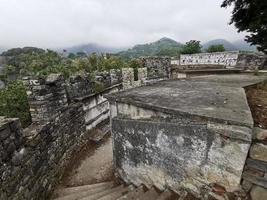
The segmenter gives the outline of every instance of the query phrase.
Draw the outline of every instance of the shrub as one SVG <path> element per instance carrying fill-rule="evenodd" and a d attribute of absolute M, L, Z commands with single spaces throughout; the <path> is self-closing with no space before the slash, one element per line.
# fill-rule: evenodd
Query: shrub
<path fill-rule="evenodd" d="M 31 116 L 29 110 L 29 106 L 25 87 L 21 81 L 12 81 L 4 88 L 0 89 L 0 115 L 9 117 L 14 118 L 19 118 L 23 127 L 27 127 L 31 122 Z"/>

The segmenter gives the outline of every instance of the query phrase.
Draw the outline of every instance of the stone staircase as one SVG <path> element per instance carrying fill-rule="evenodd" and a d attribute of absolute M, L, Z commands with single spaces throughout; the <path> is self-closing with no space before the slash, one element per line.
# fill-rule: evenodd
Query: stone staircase
<path fill-rule="evenodd" d="M 113 182 L 104 182 L 102 183 L 94 184 L 75 187 L 70 187 L 56 190 L 52 199 L 57 200 L 172 200 L 179 199 L 179 197 L 171 191 L 167 190 L 163 192 L 160 192 L 153 188 L 148 189 L 143 186 L 135 187 L 133 185 L 125 186 L 121 184 L 117 184 Z"/>

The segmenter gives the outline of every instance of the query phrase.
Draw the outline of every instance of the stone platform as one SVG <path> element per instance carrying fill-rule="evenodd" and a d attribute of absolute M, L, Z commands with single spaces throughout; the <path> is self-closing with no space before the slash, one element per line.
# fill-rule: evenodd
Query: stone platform
<path fill-rule="evenodd" d="M 219 76 L 213 75 L 180 80 L 163 81 L 149 86 L 145 86 L 106 96 L 109 100 L 112 119 L 113 149 L 115 167 L 120 176 L 126 181 L 137 185 L 144 184 L 148 186 L 153 185 L 162 190 L 169 188 L 175 191 L 183 189 L 189 190 L 197 195 L 201 194 L 202 190 L 215 184 L 220 186 L 229 192 L 239 190 L 242 173 L 252 138 L 253 120 L 243 87 L 258 83 L 266 79 L 266 77 L 245 75 L 223 75 Z"/>

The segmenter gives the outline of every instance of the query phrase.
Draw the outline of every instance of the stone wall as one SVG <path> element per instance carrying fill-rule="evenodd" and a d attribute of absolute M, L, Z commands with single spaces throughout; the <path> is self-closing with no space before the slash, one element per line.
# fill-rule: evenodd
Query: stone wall
<path fill-rule="evenodd" d="M 52 74 L 47 77 L 43 79 L 32 79 L 24 78 L 24 82 L 28 89 L 27 93 L 29 101 L 30 108 L 30 112 L 32 117 L 32 121 L 35 122 L 42 121 L 46 121 L 50 119 L 52 115 L 57 115 L 64 108 L 68 105 L 67 100 L 67 94 L 65 88 L 65 81 L 62 75 L 58 74 Z"/>
<path fill-rule="evenodd" d="M 89 79 L 88 75 L 73 75 L 65 82 L 67 82 L 66 86 L 67 92 L 67 94 L 69 101 L 73 101 L 76 98 L 82 97 L 93 93 L 93 91 L 94 83 Z"/>
<path fill-rule="evenodd" d="M 105 89 L 104 91 L 98 93 L 85 96 L 80 98 L 76 98 L 74 102 L 78 102 L 82 103 L 84 112 L 85 112 L 84 119 L 85 117 L 86 130 L 90 130 L 94 128 L 99 124 L 109 119 L 110 115 L 109 108 L 109 103 L 105 97 L 104 98 L 105 95 L 120 91 L 122 88 L 121 84 L 117 84 Z"/>
<path fill-rule="evenodd" d="M 247 191 L 251 190 L 251 193 L 256 190 L 259 191 L 264 191 L 265 195 L 267 194 L 267 130 L 266 130 L 259 128 L 254 128 L 253 141 L 253 143 L 250 149 L 248 158 L 246 162 L 246 164 L 243 175 L 243 179 L 244 179 L 242 184 L 244 189 L 248 190 Z M 265 188 L 265 191 L 259 188 Z M 251 194 L 251 195 L 255 195 L 255 194 Z M 253 198 L 253 200 L 255 199 L 257 198 Z"/>
<path fill-rule="evenodd" d="M 263 69 L 264 68 L 264 64 L 267 59 L 267 56 L 261 55 L 254 53 L 241 53 L 243 52 L 239 53 L 237 62 L 236 66 L 237 68 L 241 68 L 247 70 Z"/>
<path fill-rule="evenodd" d="M 170 71 L 171 59 L 168 57 L 144 57 L 139 59 L 141 66 L 147 68 L 147 78 L 150 79 L 156 79 L 169 78 L 170 76 Z"/>
<path fill-rule="evenodd" d="M 138 87 L 142 85 L 142 81 L 138 78 L 138 80 L 135 80 L 134 77 L 134 69 L 132 68 L 122 68 L 122 72 L 123 88 L 124 90 L 133 88 Z M 146 75 L 144 70 L 139 70 L 138 68 L 138 76 L 140 76 L 140 78 L 142 78 L 143 82 L 145 78 L 146 80 L 145 75 Z"/>
<path fill-rule="evenodd" d="M 85 134 L 84 117 L 83 109 L 81 104 L 73 104 L 65 108 L 57 117 L 53 118 L 46 122 L 39 122 L 39 125 L 33 124 L 26 129 L 22 130 L 19 121 L 16 119 L 9 119 L 1 118 L 0 121 L 1 152 L 0 169 L 1 176 L 0 183 L 0 199 L 10 199 L 14 200 L 29 199 L 47 199 L 51 193 L 64 171 L 72 154 L 81 146 L 84 141 Z"/>
<path fill-rule="evenodd" d="M 172 61 L 175 66 L 176 65 L 184 66 L 183 68 L 187 70 L 191 69 L 192 65 L 200 67 L 196 69 L 201 69 L 201 65 L 218 65 L 238 68 L 246 70 L 248 69 L 250 70 L 263 69 L 264 67 L 264 61 L 265 63 L 267 57 L 264 55 L 258 53 L 250 52 L 242 52 L 234 51 L 232 52 L 220 52 L 210 53 L 188 54 L 184 54 L 180 55 L 180 57 L 179 64 L 174 64 L 175 63 L 177 62 L 177 59 Z"/>
<path fill-rule="evenodd" d="M 191 54 L 184 54 L 180 55 L 180 65 L 192 65 L 207 64 L 231 66 L 235 66 L 237 62 L 238 58 L 238 52 L 217 52 L 215 53 L 209 53 Z"/>
<path fill-rule="evenodd" d="M 183 189 L 191 190 L 197 197 L 205 190 L 210 187 L 207 191 L 212 190 L 213 185 L 218 185 L 230 193 L 239 189 L 243 168 L 251 140 L 251 128 L 235 125 L 227 125 L 209 121 L 209 122 L 202 121 L 200 118 L 195 118 L 188 116 L 176 116 L 149 109 L 127 104 L 117 102 L 117 104 L 111 103 L 112 119 L 112 131 L 114 142 L 114 163 L 119 174 L 126 182 L 137 185 L 144 184 L 149 187 L 153 185 L 162 190 L 169 188 L 179 193 Z"/>
<path fill-rule="evenodd" d="M 22 131 L 19 120 L 0 117 L 0 172 L 1 176 L 0 183 L 0 199 L 47 199 L 53 189 L 63 174 L 72 154 L 79 150 L 92 136 L 90 130 L 106 120 L 108 120 L 110 115 L 108 102 L 104 95 L 121 90 L 121 84 L 114 85 L 103 90 L 103 91 L 93 94 L 91 84 L 81 77 L 77 76 L 73 77 L 69 80 L 65 80 L 60 74 L 52 74 L 43 79 L 33 79 L 25 78 L 24 81 L 28 88 L 27 93 L 33 120 L 33 124 Z"/>
<path fill-rule="evenodd" d="M 235 76 L 228 79 L 227 74 L 220 82 L 216 76 L 210 81 L 203 77 L 197 80 L 192 79 L 163 81 L 156 84 L 141 87 L 106 96 L 110 102 L 112 130 L 114 163 L 118 174 L 125 182 L 137 185 L 144 184 L 148 187 L 154 186 L 161 190 L 171 189 L 177 192 L 188 190 L 199 197 L 210 192 L 220 189 L 224 195 L 242 194 L 241 185 L 243 171 L 252 140 L 253 121 L 244 90 Z M 247 75 L 239 78 L 247 84 L 252 84 L 249 80 L 256 77 Z"/>

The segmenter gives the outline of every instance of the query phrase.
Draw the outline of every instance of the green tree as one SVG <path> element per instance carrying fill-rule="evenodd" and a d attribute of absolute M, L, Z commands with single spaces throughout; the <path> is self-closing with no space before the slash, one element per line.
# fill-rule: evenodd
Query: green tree
<path fill-rule="evenodd" d="M 251 34 L 246 36 L 246 41 L 247 41 L 254 45 L 257 45 L 258 50 L 259 50 L 267 54 L 267 1 L 265 0 L 224 0 L 221 6 L 227 8 L 225 7 L 230 7 L 232 4 L 234 7 L 232 13 L 232 17 L 230 23 L 230 24 L 234 24 L 237 28 L 239 32 L 241 32 L 245 31 Z"/>
<path fill-rule="evenodd" d="M 210 45 L 206 51 L 210 53 L 215 52 L 224 52 L 225 50 L 224 46 L 222 45 L 224 44 L 219 44 L 215 45 Z"/>
<path fill-rule="evenodd" d="M 24 127 L 28 126 L 31 122 L 31 118 L 29 110 L 29 106 L 27 98 L 26 90 L 22 82 L 18 81 L 13 81 L 8 84 L 5 88 L 0 89 L 0 116 L 5 116 L 13 118 L 19 118 L 21 122 L 23 127 Z"/>
<path fill-rule="evenodd" d="M 192 40 L 188 41 L 190 42 L 186 42 L 186 43 L 183 47 L 181 51 L 182 54 L 188 54 L 201 53 L 201 48 L 200 41 Z"/>

